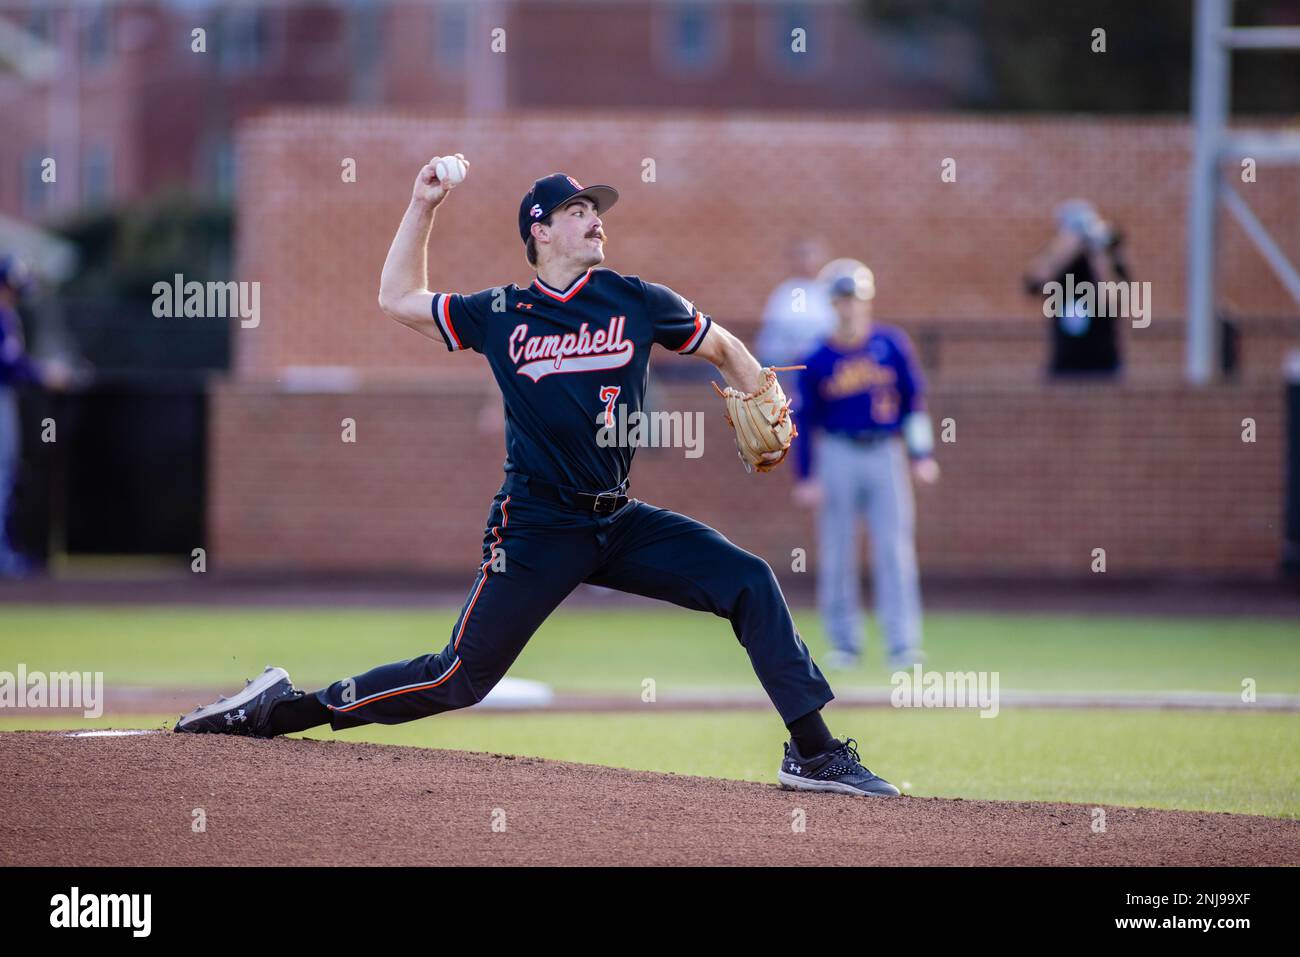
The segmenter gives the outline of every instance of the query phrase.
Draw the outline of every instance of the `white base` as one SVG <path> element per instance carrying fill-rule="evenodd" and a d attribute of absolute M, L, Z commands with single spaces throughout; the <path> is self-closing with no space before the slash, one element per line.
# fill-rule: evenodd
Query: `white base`
<path fill-rule="evenodd" d="M 495 686 L 476 707 L 502 710 L 547 707 L 553 702 L 554 694 L 549 685 L 537 681 L 505 677 Z"/>

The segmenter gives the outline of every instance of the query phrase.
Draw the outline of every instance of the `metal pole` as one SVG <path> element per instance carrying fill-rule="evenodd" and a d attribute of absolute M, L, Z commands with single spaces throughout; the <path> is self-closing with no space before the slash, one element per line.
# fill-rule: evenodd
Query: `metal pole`
<path fill-rule="evenodd" d="M 1248 27 L 1225 29 L 1221 35 L 1222 42 L 1230 48 L 1246 50 L 1250 49 L 1257 50 L 1300 49 L 1300 27 Z"/>
<path fill-rule="evenodd" d="M 1298 305 L 1300 305 L 1300 272 L 1291 264 L 1286 255 L 1248 205 L 1228 182 L 1222 182 L 1221 192 L 1226 208 L 1235 218 L 1242 229 Z"/>
<path fill-rule="evenodd" d="M 1300 160 L 1300 133 L 1244 131 L 1226 135 L 1221 141 L 1220 158 L 1225 162 L 1239 163 L 1243 157 L 1250 157 L 1260 165 L 1275 163 L 1284 164 L 1294 164 Z"/>
<path fill-rule="evenodd" d="M 1188 245 L 1187 332 L 1186 375 L 1191 384 L 1207 384 L 1212 377 L 1215 348 L 1215 243 L 1218 143 L 1225 123 L 1230 81 L 1228 53 L 1220 41 L 1221 33 L 1230 24 L 1231 0 L 1196 0 L 1192 100 L 1194 128 L 1194 149 L 1191 172 Z"/>

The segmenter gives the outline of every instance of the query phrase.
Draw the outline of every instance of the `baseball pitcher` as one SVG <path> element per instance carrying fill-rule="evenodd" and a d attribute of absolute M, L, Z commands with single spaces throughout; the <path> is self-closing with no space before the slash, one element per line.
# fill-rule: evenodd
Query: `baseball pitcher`
<path fill-rule="evenodd" d="M 378 302 L 389 317 L 456 352 L 476 352 L 486 360 L 504 397 L 506 475 L 487 512 L 481 563 L 443 650 L 377 668 L 308 694 L 294 690 L 284 669 L 270 668 L 237 695 L 182 717 L 176 731 L 274 736 L 328 723 L 335 730 L 371 723 L 394 724 L 476 704 L 502 678 L 540 624 L 583 581 L 726 617 L 790 735 L 777 777 L 785 787 L 878 796 L 897 796 L 898 790 L 860 765 L 854 741 L 833 739 L 819 711 L 834 695 L 798 633 L 774 574 L 766 563 L 697 521 L 627 496 L 633 448 L 598 443 L 598 426 L 611 421 L 619 404 L 630 414 L 643 408 L 651 346 L 705 358 L 730 384 L 723 396 L 745 465 L 764 472 L 782 461 L 795 435 L 788 403 L 772 370 L 761 368 L 743 344 L 682 296 L 661 285 L 603 268 L 606 217 L 619 196 L 611 186 L 585 186 L 559 172 L 536 180 L 519 205 L 518 232 L 536 276 L 528 286 L 504 285 L 468 295 L 430 291 L 426 250 L 437 211 L 470 165 L 458 154 L 429 162 L 416 177 L 413 194 L 383 268 Z"/>

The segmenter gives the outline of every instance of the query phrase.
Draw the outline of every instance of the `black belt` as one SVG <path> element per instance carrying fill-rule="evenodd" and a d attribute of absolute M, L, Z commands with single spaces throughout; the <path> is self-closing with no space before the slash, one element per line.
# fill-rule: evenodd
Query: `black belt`
<path fill-rule="evenodd" d="M 869 446 L 877 444 L 882 441 L 893 438 L 896 433 L 882 430 L 876 430 L 861 433 L 833 432 L 828 433 L 835 437 L 858 445 Z"/>
<path fill-rule="evenodd" d="M 625 493 L 631 484 L 626 481 L 617 489 L 598 493 L 590 493 L 546 482 L 517 473 L 513 473 L 506 479 L 506 491 L 531 496 L 569 507 L 601 515 L 611 514 L 626 505 L 630 498 Z"/>

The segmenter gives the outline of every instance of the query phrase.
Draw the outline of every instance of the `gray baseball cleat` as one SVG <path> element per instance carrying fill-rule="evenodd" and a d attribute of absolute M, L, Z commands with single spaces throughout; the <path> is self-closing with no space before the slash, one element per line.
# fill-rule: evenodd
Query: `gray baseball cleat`
<path fill-rule="evenodd" d="M 792 741 L 785 744 L 785 755 L 778 773 L 778 780 L 784 789 L 834 792 L 876 797 L 897 797 L 901 793 L 896 787 L 868 770 L 860 763 L 855 740 L 849 737 L 842 743 L 836 741 L 836 747 L 810 758 L 801 757 Z"/>
<path fill-rule="evenodd" d="M 269 718 L 272 708 L 281 701 L 299 696 L 284 669 L 268 667 L 255 679 L 247 681 L 244 688 L 230 697 L 222 696 L 214 703 L 182 716 L 174 728 L 174 732 L 221 734 L 270 738 L 274 735 L 269 731 Z"/>
<path fill-rule="evenodd" d="M 859 655 L 853 652 L 838 649 L 834 649 L 826 656 L 824 664 L 827 671 L 839 671 L 852 669 L 857 667 L 859 663 Z"/>
<path fill-rule="evenodd" d="M 926 653 L 919 648 L 908 648 L 891 654 L 888 659 L 887 667 L 890 672 L 911 670 L 917 664 L 924 666 L 927 660 Z"/>

